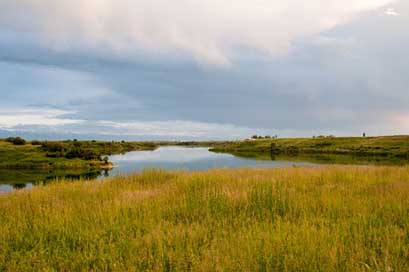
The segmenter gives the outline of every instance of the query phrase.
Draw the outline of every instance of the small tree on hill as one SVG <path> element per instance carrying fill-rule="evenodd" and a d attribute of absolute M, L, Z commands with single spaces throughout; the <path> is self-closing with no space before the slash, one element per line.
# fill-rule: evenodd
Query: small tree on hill
<path fill-rule="evenodd" d="M 109 160 L 108 156 L 106 156 L 102 158 L 104 159 L 103 160 L 105 164 L 108 164 Z"/>

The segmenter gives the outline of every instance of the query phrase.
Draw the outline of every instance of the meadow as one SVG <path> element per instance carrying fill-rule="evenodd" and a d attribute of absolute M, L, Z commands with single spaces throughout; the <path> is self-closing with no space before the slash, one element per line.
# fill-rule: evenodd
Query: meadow
<path fill-rule="evenodd" d="M 99 270 L 118 271 L 298 271 L 409 271 L 409 167 L 351 166 L 323 166 L 319 167 L 295 167 L 268 169 L 223 169 L 200 172 L 170 172 L 151 169 L 129 176 L 117 176 L 102 182 L 97 181 L 77 182 L 61 181 L 52 184 L 0 195 L 0 271 L 95 271 Z"/>
<path fill-rule="evenodd" d="M 7 139 L 0 139 L 0 169 L 44 170 L 69 169 L 86 170 L 112 168 L 112 164 L 102 158 L 107 155 L 118 154 L 138 150 L 154 150 L 157 146 L 155 143 L 147 142 L 114 142 L 92 141 L 79 141 L 75 140 L 59 141 L 36 141 L 26 142 L 17 145 L 7 141 Z"/>
<path fill-rule="evenodd" d="M 237 155 L 247 156 L 278 155 L 291 155 L 296 156 L 310 154 L 344 155 L 356 158 L 374 157 L 381 158 L 385 161 L 409 161 L 409 136 L 401 136 L 362 137 L 336 137 L 332 136 L 326 137 L 322 136 L 311 138 L 283 138 L 275 139 L 271 138 L 255 139 L 240 141 L 224 142 L 214 143 L 211 150 L 215 152 L 229 153 Z"/>

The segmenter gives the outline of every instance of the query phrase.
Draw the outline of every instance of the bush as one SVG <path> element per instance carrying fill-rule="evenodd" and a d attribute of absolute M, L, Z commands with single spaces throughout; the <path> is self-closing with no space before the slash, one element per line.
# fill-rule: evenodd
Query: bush
<path fill-rule="evenodd" d="M 61 152 L 65 151 L 65 147 L 64 144 L 57 142 L 46 142 L 42 143 L 42 148 L 47 151 L 50 152 Z"/>
<path fill-rule="evenodd" d="M 14 144 L 15 145 L 25 145 L 26 143 L 26 142 L 23 138 L 19 137 L 10 137 L 6 139 L 6 142 L 9 142 Z"/>
<path fill-rule="evenodd" d="M 74 148 L 76 147 L 69 149 L 65 156 L 66 158 L 71 159 L 75 158 L 79 158 L 81 157 L 81 153 L 79 148 Z"/>
<path fill-rule="evenodd" d="M 32 143 L 30 144 L 35 145 L 42 145 L 42 143 L 41 142 L 37 140 L 34 140 L 30 142 Z"/>
<path fill-rule="evenodd" d="M 86 160 L 101 160 L 100 156 L 94 151 L 90 149 L 84 149 L 86 150 L 82 150 L 81 154 L 81 158 L 85 159 Z"/>

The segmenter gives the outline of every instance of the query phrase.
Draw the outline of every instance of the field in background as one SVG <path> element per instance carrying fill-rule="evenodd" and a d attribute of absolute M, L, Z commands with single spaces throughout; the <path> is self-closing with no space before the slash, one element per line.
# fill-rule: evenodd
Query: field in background
<path fill-rule="evenodd" d="M 381 137 L 323 137 L 307 138 L 251 139 L 243 141 L 235 141 L 214 143 L 211 150 L 215 152 L 230 153 L 238 156 L 251 157 L 291 156 L 296 157 L 312 155 L 335 155 L 339 158 L 333 157 L 329 159 L 343 163 L 350 161 L 354 164 L 354 161 L 379 161 L 388 164 L 407 164 L 409 161 L 409 136 L 383 136 Z"/>
<path fill-rule="evenodd" d="M 379 167 L 329 166 L 327 167 L 262 169 L 216 170 L 204 172 L 168 172 L 157 170 L 149 170 L 131 176 L 111 178 L 104 182 L 62 182 L 47 186 L 0 195 L 0 271 L 43 270 L 102 270 L 123 271 L 127 270 L 262 271 L 409 271 L 409 167 Z"/>

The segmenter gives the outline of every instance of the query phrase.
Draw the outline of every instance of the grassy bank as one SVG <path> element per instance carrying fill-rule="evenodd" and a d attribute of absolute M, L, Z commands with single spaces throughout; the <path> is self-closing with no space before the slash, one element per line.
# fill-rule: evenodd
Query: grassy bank
<path fill-rule="evenodd" d="M 248 271 L 409 271 L 409 167 L 370 167 L 332 166 L 316 168 L 297 168 L 225 170 L 214 170 L 206 172 L 166 172 L 152 170 L 127 177 L 116 177 L 102 183 L 98 182 L 57 183 L 27 191 L 21 191 L 0 195 L 0 271 L 43 270 L 81 271 L 88 270 L 110 270 L 115 271 L 140 270 Z"/>
<path fill-rule="evenodd" d="M 244 156 L 248 156 L 282 155 L 322 154 L 343 155 L 359 157 L 383 157 L 384 160 L 409 160 L 409 136 L 387 136 L 383 137 L 328 137 L 306 138 L 270 139 L 263 139 L 215 143 L 212 147 L 212 151 L 217 152 L 221 152 Z"/>
<path fill-rule="evenodd" d="M 308 155 L 326 155 L 326 157 L 310 157 L 309 160 L 321 162 L 351 163 L 371 161 L 382 164 L 397 164 L 409 162 L 409 136 L 390 136 L 386 137 L 348 138 L 313 138 L 273 139 L 264 139 L 224 142 L 119 142 L 85 141 L 27 142 L 21 145 L 17 145 L 0 139 L 0 169 L 29 169 L 33 170 L 72 169 L 95 169 L 108 168 L 113 166 L 102 159 L 105 155 L 118 154 L 131 151 L 146 150 L 153 150 L 160 146 L 176 145 L 194 147 L 211 147 L 211 151 L 234 154 L 238 156 L 265 159 L 273 159 L 277 156 L 285 157 L 294 156 L 304 158 Z M 331 157 L 327 155 L 338 155 Z"/>
<path fill-rule="evenodd" d="M 32 142 L 26 142 L 25 144 L 17 145 L 0 139 L 0 169 L 23 169 L 40 170 L 63 169 L 94 169 L 107 168 L 112 167 L 110 163 L 102 159 L 104 155 L 118 154 L 138 150 L 152 150 L 157 147 L 155 143 L 121 142 L 76 141 Z"/>

